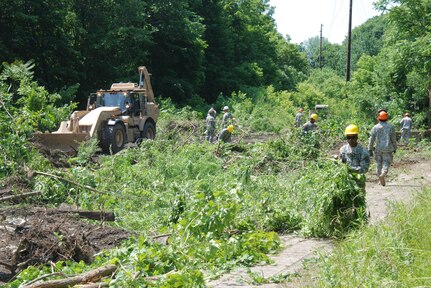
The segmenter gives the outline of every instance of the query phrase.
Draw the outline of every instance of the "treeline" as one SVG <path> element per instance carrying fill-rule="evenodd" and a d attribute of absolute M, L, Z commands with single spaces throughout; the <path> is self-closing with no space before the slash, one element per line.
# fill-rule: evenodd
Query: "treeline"
<path fill-rule="evenodd" d="M 189 105 L 203 112 L 205 103 L 224 102 L 234 93 L 245 91 L 248 97 L 254 97 L 250 87 L 265 87 L 272 85 L 275 91 L 287 91 L 295 95 L 310 108 L 327 98 L 337 101 L 346 98 L 351 108 L 348 114 L 356 116 L 359 110 L 365 119 L 374 118 L 376 109 L 388 108 L 395 122 L 404 112 L 412 113 L 416 126 L 431 125 L 429 110 L 431 99 L 431 19 L 428 12 L 431 8 L 431 1 L 401 0 L 379 0 L 374 5 L 383 13 L 352 30 L 352 76 L 350 82 L 343 85 L 346 66 L 346 42 L 340 45 L 323 40 L 322 59 L 319 63 L 319 37 L 310 38 L 298 45 L 278 33 L 272 16 L 273 10 L 268 0 L 187 0 L 150 0 L 146 1 L 130 0 L 70 0 L 48 1 L 0 0 L 0 62 L 9 62 L 34 60 L 34 80 L 51 92 L 58 92 L 62 97 L 56 104 L 66 104 L 73 100 L 84 103 L 88 93 L 100 88 L 105 88 L 115 81 L 136 81 L 138 65 L 146 65 L 153 76 L 153 85 L 158 96 L 171 99 L 182 106 Z"/>
<path fill-rule="evenodd" d="M 0 61 L 11 63 L 17 60 L 26 61 L 33 60 L 35 64 L 35 76 L 37 81 L 51 91 L 57 91 L 79 87 L 78 101 L 82 101 L 91 90 L 108 87 L 113 81 L 133 81 L 137 76 L 137 66 L 147 65 L 152 75 L 156 93 L 182 104 L 193 104 L 201 98 L 213 103 L 220 94 L 227 95 L 244 87 L 274 84 L 277 89 L 291 89 L 308 74 L 305 54 L 300 51 L 299 46 L 291 43 L 280 35 L 277 31 L 268 0 L 251 0 L 247 1 L 231 0 L 115 0 L 61 0 L 55 1 L 33 0 L 0 0 Z"/>

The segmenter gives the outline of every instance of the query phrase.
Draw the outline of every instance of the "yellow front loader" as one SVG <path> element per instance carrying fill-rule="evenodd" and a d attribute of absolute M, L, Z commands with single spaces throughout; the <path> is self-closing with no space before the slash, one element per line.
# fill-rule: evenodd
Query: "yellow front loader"
<path fill-rule="evenodd" d="M 154 95 L 150 80 L 150 75 L 144 65 L 138 68 L 140 78 L 138 83 L 114 83 L 109 90 L 100 90 L 90 95 L 87 104 L 87 109 L 73 112 L 67 121 L 63 121 L 57 131 L 50 133 L 34 133 L 35 141 L 42 145 L 46 149 L 58 149 L 66 152 L 75 151 L 80 143 L 96 136 L 104 153 L 116 153 L 123 149 L 126 143 L 141 141 L 144 139 L 154 139 L 156 132 L 156 124 L 159 113 L 158 105 L 155 102 Z"/>

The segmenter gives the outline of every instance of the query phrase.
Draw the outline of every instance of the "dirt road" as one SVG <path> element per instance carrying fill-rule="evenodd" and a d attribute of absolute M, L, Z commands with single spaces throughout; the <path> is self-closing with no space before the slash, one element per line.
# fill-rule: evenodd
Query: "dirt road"
<path fill-rule="evenodd" d="M 256 266 L 249 269 L 243 268 L 234 271 L 208 283 L 208 287 L 262 287 L 266 288 L 279 287 L 297 287 L 304 283 L 308 283 L 310 279 L 295 280 L 294 283 L 275 284 L 273 280 L 282 278 L 297 273 L 301 274 L 304 260 L 314 258 L 316 251 L 330 251 L 332 245 L 331 240 L 325 239 L 307 239 L 291 235 L 281 236 L 284 248 L 279 254 L 272 257 L 273 265 Z M 388 213 L 387 204 L 390 201 L 408 201 L 414 192 L 420 190 L 421 187 L 431 185 L 431 160 L 426 158 L 410 159 L 404 159 L 403 162 L 395 162 L 389 175 L 386 187 L 378 185 L 377 177 L 372 175 L 374 171 L 369 171 L 366 190 L 367 192 L 367 204 L 370 217 L 369 221 L 371 225 L 376 223 L 384 218 Z M 261 283 L 261 285 L 257 285 L 256 281 Z"/>

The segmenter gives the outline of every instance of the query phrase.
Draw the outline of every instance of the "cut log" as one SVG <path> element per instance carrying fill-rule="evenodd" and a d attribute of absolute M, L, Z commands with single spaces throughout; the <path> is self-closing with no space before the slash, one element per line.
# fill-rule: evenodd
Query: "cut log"
<path fill-rule="evenodd" d="M 62 279 L 51 280 L 43 282 L 38 282 L 28 285 L 22 286 L 22 288 L 65 288 L 79 284 L 89 283 L 91 282 L 93 283 L 99 281 L 103 277 L 111 275 L 116 271 L 117 267 L 113 264 L 109 264 L 102 267 L 89 271 L 88 272 L 71 277 L 70 278 Z"/>
<path fill-rule="evenodd" d="M 102 221 L 100 220 L 109 221 L 115 221 L 115 215 L 113 212 L 95 211 L 86 211 L 82 210 L 74 211 L 73 210 L 70 212 L 75 212 L 79 214 L 79 216 L 84 218 Z"/>
<path fill-rule="evenodd" d="M 85 218 L 93 220 L 106 221 L 115 221 L 115 216 L 114 212 L 97 211 L 91 210 L 80 210 L 75 208 L 69 209 L 70 208 L 63 209 L 65 208 L 61 208 L 59 209 L 54 209 L 48 210 L 54 213 L 74 213 L 78 214 L 81 218 Z"/>

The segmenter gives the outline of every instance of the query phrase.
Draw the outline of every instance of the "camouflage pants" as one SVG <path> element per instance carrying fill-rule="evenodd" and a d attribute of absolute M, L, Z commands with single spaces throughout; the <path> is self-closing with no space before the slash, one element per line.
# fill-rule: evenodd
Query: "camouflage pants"
<path fill-rule="evenodd" d="M 212 128 L 208 128 L 206 132 L 206 140 L 210 142 L 211 143 L 213 143 L 215 134 L 215 129 L 211 127 Z"/>
<path fill-rule="evenodd" d="M 375 156 L 376 163 L 377 167 L 377 176 L 383 175 L 381 174 L 387 175 L 390 166 L 392 162 L 393 154 L 392 152 L 380 152 L 376 151 Z"/>
<path fill-rule="evenodd" d="M 408 129 L 403 128 L 401 131 L 401 140 L 406 144 L 410 143 L 409 142 L 409 140 L 411 135 L 411 131 L 412 130 Z"/>

